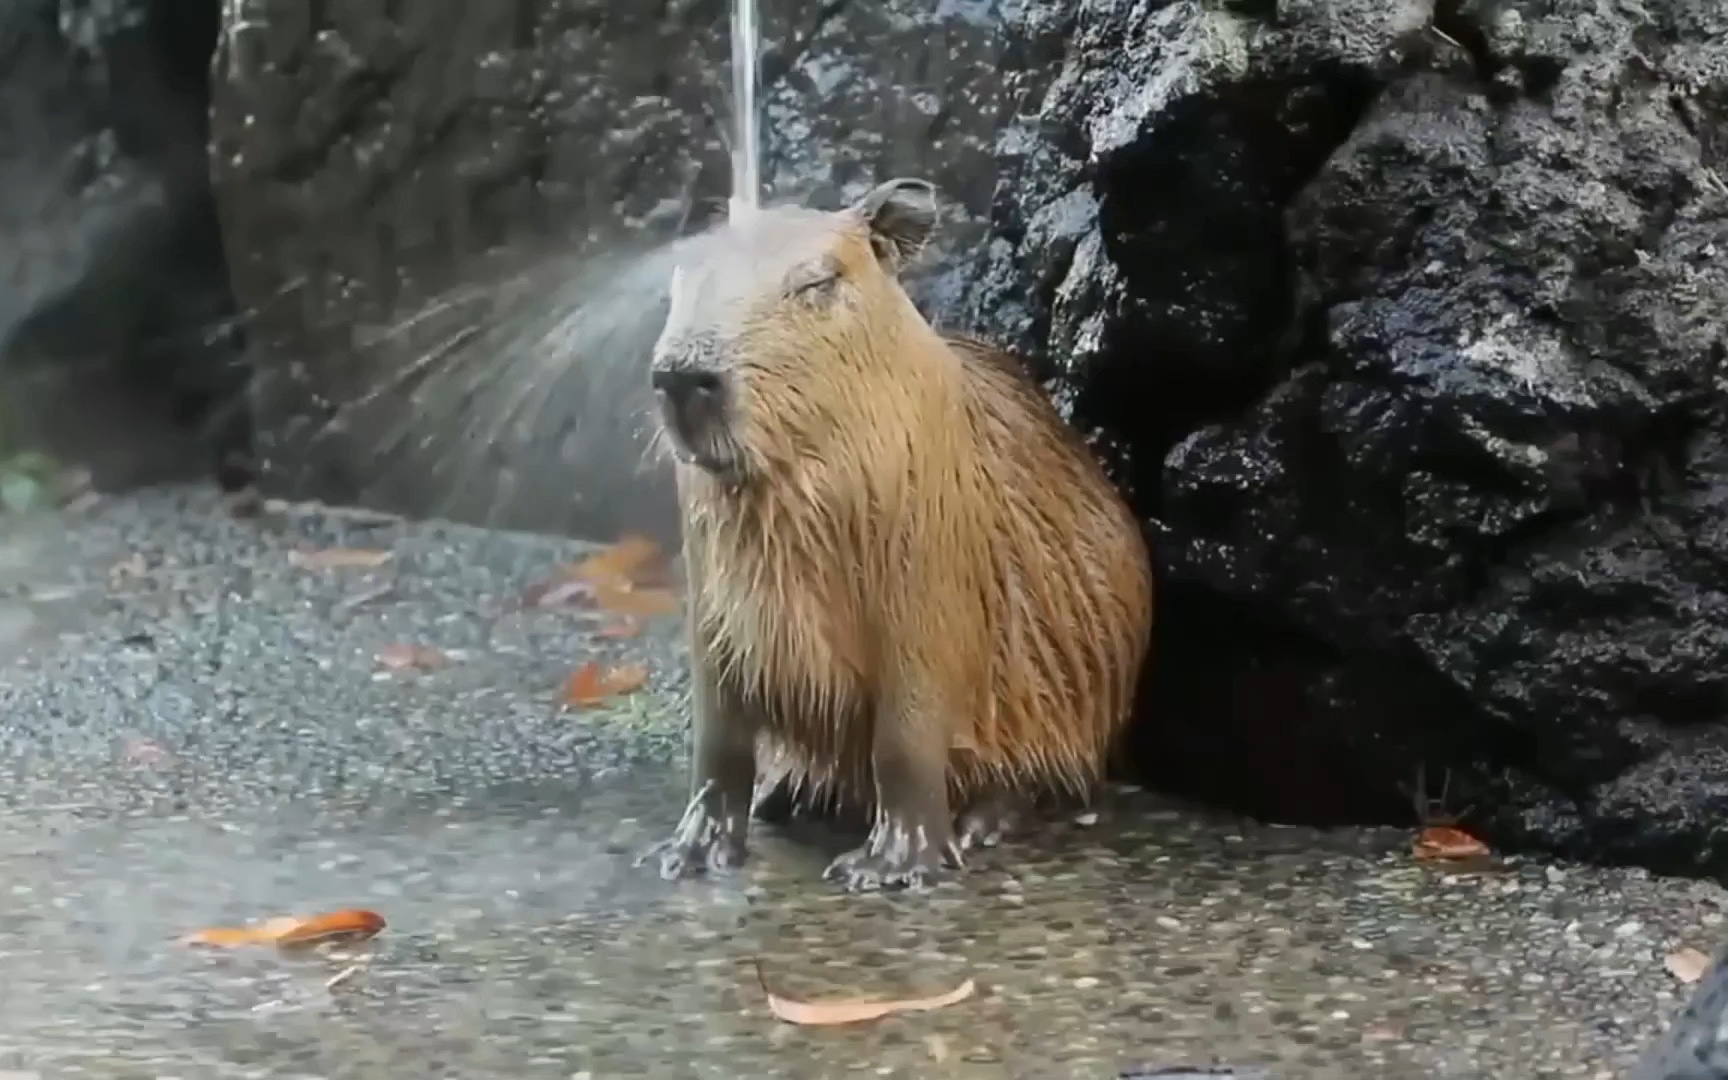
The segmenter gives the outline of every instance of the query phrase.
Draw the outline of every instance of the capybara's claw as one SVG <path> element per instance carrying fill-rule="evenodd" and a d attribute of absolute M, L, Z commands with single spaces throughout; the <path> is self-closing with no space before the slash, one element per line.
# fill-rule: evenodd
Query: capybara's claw
<path fill-rule="evenodd" d="M 960 851 L 950 838 L 936 843 L 910 843 L 909 836 L 925 836 L 924 830 L 911 831 L 891 826 L 873 831 L 869 840 L 861 847 L 836 857 L 824 871 L 824 878 L 842 885 L 848 892 L 870 892 L 901 888 L 921 888 L 931 883 L 946 866 L 962 867 Z"/>
<path fill-rule="evenodd" d="M 741 866 L 746 856 L 745 839 L 734 821 L 716 816 L 706 806 L 705 792 L 695 796 L 671 837 L 649 847 L 635 860 L 638 867 L 649 862 L 658 862 L 660 876 L 668 881 L 686 878 L 707 871 L 723 873 Z"/>
<path fill-rule="evenodd" d="M 657 863 L 659 875 L 666 880 L 676 880 L 692 877 L 705 872 L 725 873 L 742 865 L 746 856 L 743 843 L 722 835 L 707 839 L 690 840 L 677 835 L 648 847 L 635 862 L 638 867 L 651 862 Z"/>

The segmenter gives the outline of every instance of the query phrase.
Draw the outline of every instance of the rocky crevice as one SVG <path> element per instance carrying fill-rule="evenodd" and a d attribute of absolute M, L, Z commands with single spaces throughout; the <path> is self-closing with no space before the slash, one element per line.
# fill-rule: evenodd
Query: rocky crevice
<path fill-rule="evenodd" d="M 8 439 L 37 446 L 90 469 L 101 487 L 202 474 L 214 466 L 228 483 L 244 483 L 251 430 L 243 396 L 246 379 L 204 156 L 210 95 L 208 64 L 220 19 L 219 4 L 142 0 L 97 5 L 71 0 L 28 0 L 0 13 L 0 304 L 0 352 L 5 362 Z"/>

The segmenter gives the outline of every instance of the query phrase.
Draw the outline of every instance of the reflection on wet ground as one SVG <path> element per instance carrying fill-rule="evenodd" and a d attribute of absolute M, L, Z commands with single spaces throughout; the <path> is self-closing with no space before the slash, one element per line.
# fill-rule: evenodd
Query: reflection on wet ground
<path fill-rule="evenodd" d="M 667 884 L 631 866 L 631 856 L 676 817 L 677 781 L 663 774 L 617 778 L 582 791 L 502 792 L 462 811 L 407 804 L 365 812 L 293 804 L 254 820 L 217 819 L 194 810 L 137 817 L 51 808 L 10 818 L 0 850 L 1 1066 L 53 1077 L 736 1076 L 1111 1076 L 1134 1063 L 1276 1062 L 1275 1076 L 1610 1076 L 1661 1013 L 1660 943 L 1719 915 L 1720 899 L 1697 886 L 1667 886 L 1633 875 L 1525 864 L 1472 876 L 1412 864 L 1399 837 L 1231 827 L 1132 794 L 1115 797 L 1097 823 L 1053 822 L 1029 843 L 986 852 L 966 875 L 921 895 L 849 898 L 819 883 L 820 866 L 846 840 L 817 827 L 760 831 L 753 861 L 735 880 Z M 173 943 L 185 931 L 274 914 L 357 906 L 383 912 L 391 927 L 371 945 L 331 956 L 291 957 L 263 948 L 215 952 Z M 769 1017 L 754 966 L 759 963 L 776 992 L 795 997 L 932 994 L 974 977 L 980 994 L 946 1010 L 842 1029 L 793 1028 Z M 1654 909 L 1656 920 L 1599 917 L 1620 907 Z"/>
<path fill-rule="evenodd" d="M 152 497 L 121 503 L 60 545 L 67 560 L 103 568 L 52 586 L 86 598 L 0 680 L 0 1030 L 0 1068 L 44 1077 L 216 1078 L 929 1077 L 1112 1077 L 1131 1066 L 1266 1063 L 1271 1078 L 1617 1078 L 1680 999 L 1662 958 L 1679 944 L 1711 949 L 1722 927 L 1723 890 L 1626 871 L 1518 861 L 1470 874 L 1412 862 L 1408 833 L 1288 829 L 1246 824 L 1119 791 L 1091 818 L 1053 821 L 1024 842 L 978 854 L 968 873 L 920 896 L 846 897 L 819 881 L 821 866 L 852 839 L 816 826 L 756 830 L 753 859 L 735 879 L 667 884 L 630 863 L 677 818 L 683 781 L 660 729 L 677 716 L 676 679 L 660 671 L 648 705 L 611 713 L 563 714 L 548 703 L 583 640 L 565 623 L 504 618 L 497 603 L 560 555 L 544 541 L 410 525 L 367 540 L 397 550 L 391 598 L 342 607 L 378 583 L 284 570 L 283 548 L 306 540 L 227 522 L 198 499 Z M 391 924 L 371 945 L 339 955 L 286 956 L 265 948 L 195 951 L 173 940 L 199 927 L 344 907 L 374 908 Z M 794 997 L 933 994 L 973 977 L 979 994 L 950 1008 L 846 1028 L 796 1028 L 769 1016 L 756 965 L 778 993 Z M 415 640 L 471 651 L 447 672 L 383 678 L 371 660 L 381 642 Z M 113 586 L 105 568 L 142 551 L 144 569 Z M 627 643 L 659 667 L 677 666 L 667 644 Z"/>

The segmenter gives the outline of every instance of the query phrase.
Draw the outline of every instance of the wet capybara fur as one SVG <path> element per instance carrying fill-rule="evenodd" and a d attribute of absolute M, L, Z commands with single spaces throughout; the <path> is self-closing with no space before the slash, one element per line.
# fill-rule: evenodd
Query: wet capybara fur
<path fill-rule="evenodd" d="M 674 457 L 686 556 L 694 731 L 691 802 L 672 837 L 647 852 L 668 878 L 743 861 L 760 745 L 798 788 L 868 810 L 873 821 L 866 844 L 831 863 L 826 875 L 855 890 L 914 884 L 959 859 L 969 842 L 993 840 L 1004 812 L 1051 794 L 1088 798 L 1129 715 L 1152 624 L 1152 573 L 1139 526 L 1086 447 L 1010 356 L 936 332 L 902 289 L 897 272 L 926 243 L 938 216 L 931 184 L 891 180 L 840 212 L 781 207 L 756 210 L 719 228 L 674 271 L 670 311 L 651 363 L 665 446 Z"/>

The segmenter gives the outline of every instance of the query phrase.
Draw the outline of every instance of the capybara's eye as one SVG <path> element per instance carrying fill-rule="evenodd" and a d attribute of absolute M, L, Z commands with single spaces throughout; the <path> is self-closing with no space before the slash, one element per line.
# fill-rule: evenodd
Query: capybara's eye
<path fill-rule="evenodd" d="M 837 273 L 830 272 L 799 280 L 793 287 L 793 295 L 799 299 L 813 302 L 825 300 L 831 294 L 839 278 Z"/>
<path fill-rule="evenodd" d="M 840 277 L 839 267 L 831 260 L 824 259 L 800 267 L 789 276 L 786 283 L 786 295 L 804 301 L 818 302 L 826 300 L 832 292 Z"/>

